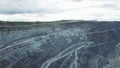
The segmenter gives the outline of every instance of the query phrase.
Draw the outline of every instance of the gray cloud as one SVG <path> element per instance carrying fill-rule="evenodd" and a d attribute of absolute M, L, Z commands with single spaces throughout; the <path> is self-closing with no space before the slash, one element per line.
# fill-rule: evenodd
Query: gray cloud
<path fill-rule="evenodd" d="M 6 20 L 4 19 L 10 20 L 8 19 L 17 20 L 15 19 L 24 20 L 50 20 L 67 19 L 104 19 L 102 20 L 107 19 L 113 19 L 117 18 L 118 20 L 120 17 L 119 18 L 120 9 L 120 5 L 119 7 L 120 2 L 118 2 L 118 0 L 114 1 L 116 0 L 93 0 L 95 1 L 91 0 L 0 0 L 0 19 Z M 116 18 L 113 18 L 114 17 Z"/>
<path fill-rule="evenodd" d="M 45 13 L 49 13 L 56 12 L 52 10 L 57 9 L 53 6 L 54 7 L 51 6 L 54 1 L 50 3 L 48 2 L 47 1 L 47 0 L 46 1 L 45 3 L 45 0 L 11 0 L 13 1 L 9 0 L 1 0 L 0 3 L 0 7 L 1 5 L 0 10 L 0 14 L 15 14 L 30 13 L 41 13 L 41 14 Z"/>
<path fill-rule="evenodd" d="M 0 14 L 15 14 L 30 13 L 39 13 L 44 14 L 53 13 L 57 13 L 65 11 L 68 11 L 70 9 L 71 9 L 73 8 L 69 8 L 68 10 L 67 9 L 63 9 L 64 7 L 63 6 L 65 5 L 62 5 L 58 6 L 60 2 L 64 2 L 64 0 L 0 0 L 0 7 L 1 5 L 0 10 Z M 108 4 L 104 4 L 100 5 L 102 4 L 96 6 L 96 7 L 109 8 L 114 8 L 118 7 L 114 4 L 109 4 L 109 1 Z M 69 0 L 67 1 L 77 2 L 88 1 L 86 0 Z M 94 0 L 97 1 L 101 1 L 99 0 Z M 110 0 L 112 1 L 114 0 Z M 95 7 L 94 5 L 93 7 Z"/>
<path fill-rule="evenodd" d="M 113 8 L 118 7 L 114 4 L 103 4 L 102 7 Z"/>
<path fill-rule="evenodd" d="M 113 8 L 113 9 L 118 7 L 120 7 L 116 5 L 118 4 L 110 3 L 105 3 L 100 5 L 97 7 L 106 8 Z"/>

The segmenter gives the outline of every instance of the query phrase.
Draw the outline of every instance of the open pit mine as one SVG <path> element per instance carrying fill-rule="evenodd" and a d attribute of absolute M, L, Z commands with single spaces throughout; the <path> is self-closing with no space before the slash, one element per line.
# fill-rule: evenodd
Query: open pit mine
<path fill-rule="evenodd" d="M 0 21 L 0 68 L 120 68 L 120 22 L 116 21 L 92 21 L 74 20 L 60 20 L 62 21 L 42 22 L 14 22 Z"/>

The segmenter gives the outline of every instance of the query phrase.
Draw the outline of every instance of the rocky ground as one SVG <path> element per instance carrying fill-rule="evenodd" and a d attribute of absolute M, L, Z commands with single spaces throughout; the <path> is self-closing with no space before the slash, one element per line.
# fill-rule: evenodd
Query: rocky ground
<path fill-rule="evenodd" d="M 109 22 L 105 21 L 82 21 L 74 20 L 62 20 L 64 21 L 44 22 L 5 22 L 1 21 L 0 24 L 0 68 L 120 68 L 120 22 L 114 21 Z"/>

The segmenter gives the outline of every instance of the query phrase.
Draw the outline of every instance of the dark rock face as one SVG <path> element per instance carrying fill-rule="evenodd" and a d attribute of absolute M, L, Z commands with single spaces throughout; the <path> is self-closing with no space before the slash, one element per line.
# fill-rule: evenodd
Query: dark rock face
<path fill-rule="evenodd" d="M 120 68 L 120 22 L 109 22 L 101 21 L 103 22 L 95 21 L 57 21 L 55 22 L 33 23 L 22 22 L 22 24 L 15 22 L 11 24 L 10 23 L 12 22 L 0 22 L 0 68 Z"/>

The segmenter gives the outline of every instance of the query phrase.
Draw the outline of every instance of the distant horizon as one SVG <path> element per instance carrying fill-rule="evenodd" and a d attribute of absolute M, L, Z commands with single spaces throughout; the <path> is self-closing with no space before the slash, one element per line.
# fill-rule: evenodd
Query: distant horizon
<path fill-rule="evenodd" d="M 0 20 L 0 22 L 53 22 L 66 21 L 98 21 L 103 22 L 101 21 L 105 22 L 103 21 L 108 22 L 120 22 L 120 21 L 115 21 L 117 20 L 113 21 L 115 20 L 111 21 L 107 20 L 82 20 L 78 19 L 80 20 L 75 19 L 77 20 L 73 19 L 75 20 L 68 19 L 66 20 L 62 19 L 64 20 L 60 20 L 48 21 L 8 21 Z"/>

